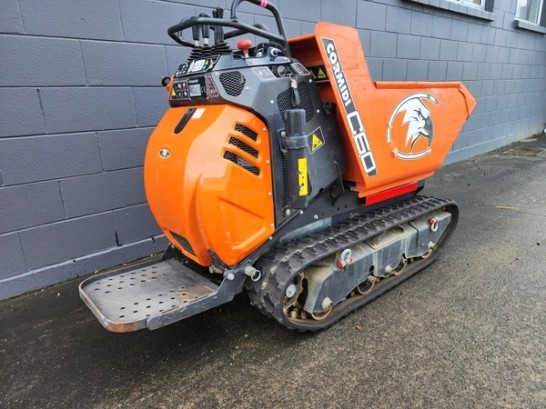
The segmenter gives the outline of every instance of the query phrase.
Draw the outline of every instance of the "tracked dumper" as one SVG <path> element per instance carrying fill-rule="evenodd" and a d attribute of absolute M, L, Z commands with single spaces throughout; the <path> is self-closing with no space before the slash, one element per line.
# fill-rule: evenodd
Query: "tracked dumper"
<path fill-rule="evenodd" d="M 426 179 L 440 167 L 476 102 L 467 89 L 459 82 L 372 82 L 356 29 L 319 21 L 313 33 L 288 40 L 277 8 L 264 0 L 245 0 L 270 12 L 275 20 L 276 30 L 238 20 L 239 0 L 232 2 L 230 18 L 224 18 L 224 9 L 191 17 L 168 29 L 169 37 L 192 52 L 172 76 L 163 80 L 170 106 L 149 139 L 144 164 L 145 189 L 149 206 L 160 228 L 171 243 L 161 259 L 135 264 L 88 278 L 80 286 L 80 295 L 106 329 L 116 332 L 155 329 L 231 301 L 235 295 L 245 290 L 253 306 L 288 328 L 303 331 L 315 331 L 327 327 L 430 264 L 448 240 L 458 221 L 458 209 L 454 201 L 418 195 Z"/>

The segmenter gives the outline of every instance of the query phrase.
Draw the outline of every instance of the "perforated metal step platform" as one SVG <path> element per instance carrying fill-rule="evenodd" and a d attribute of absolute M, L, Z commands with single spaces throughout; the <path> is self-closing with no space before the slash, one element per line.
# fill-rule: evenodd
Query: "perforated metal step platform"
<path fill-rule="evenodd" d="M 219 286 L 213 283 L 174 259 L 163 261 L 149 262 L 90 277 L 80 284 L 80 295 L 87 305 L 93 312 L 104 327 L 112 332 L 129 332 L 148 327 L 154 329 L 209 308 L 209 298 L 215 299 Z"/>

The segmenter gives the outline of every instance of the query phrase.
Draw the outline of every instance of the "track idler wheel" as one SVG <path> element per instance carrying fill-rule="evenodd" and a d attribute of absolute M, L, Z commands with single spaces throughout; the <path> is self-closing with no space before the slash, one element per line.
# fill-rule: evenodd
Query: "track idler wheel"
<path fill-rule="evenodd" d="M 283 304 L 283 310 L 286 317 L 297 318 L 298 315 L 301 315 L 300 310 L 301 306 L 298 301 L 299 298 L 303 291 L 304 287 L 303 283 L 304 279 L 304 272 L 302 271 L 295 275 L 288 286 L 284 289 Z"/>
<path fill-rule="evenodd" d="M 376 277 L 372 276 L 368 276 L 368 278 L 361 284 L 355 288 L 356 293 L 357 293 L 364 296 L 370 294 L 374 288 L 376 283 L 379 281 Z"/>
<path fill-rule="evenodd" d="M 333 302 L 329 307 L 326 308 L 324 312 L 319 313 L 315 314 L 311 313 L 310 315 L 314 320 L 319 321 L 323 320 L 330 316 L 334 308 Z"/>
<path fill-rule="evenodd" d="M 390 274 L 397 276 L 403 273 L 405 270 L 407 266 L 408 262 L 407 258 L 403 255 L 402 256 L 399 263 L 396 267 L 392 268 L 387 272 Z"/>

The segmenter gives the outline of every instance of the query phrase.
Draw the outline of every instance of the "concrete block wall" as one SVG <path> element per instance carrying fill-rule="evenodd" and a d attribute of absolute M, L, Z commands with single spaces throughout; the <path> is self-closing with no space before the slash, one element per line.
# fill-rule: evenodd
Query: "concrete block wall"
<path fill-rule="evenodd" d="M 12 296 L 163 250 L 167 244 L 147 208 L 142 182 L 142 163 L 147 138 L 167 105 L 164 91 L 159 85 L 161 77 L 173 72 L 188 52 L 170 40 L 165 30 L 183 18 L 220 6 L 229 7 L 229 0 L 3 0 L 0 6 L 0 220 L 0 299 Z M 454 162 L 542 131 L 546 119 L 546 40 L 543 33 L 513 28 L 516 0 L 494 0 L 493 10 L 476 17 L 468 14 L 481 14 L 454 3 L 453 11 L 445 10 L 449 0 L 339 0 L 273 0 L 283 14 L 288 34 L 294 36 L 311 32 L 317 20 L 357 26 L 374 80 L 400 80 L 463 81 L 477 98 L 478 105 L 446 161 Z M 243 17 L 273 27 L 273 20 L 265 11 L 244 2 L 241 7 Z"/>

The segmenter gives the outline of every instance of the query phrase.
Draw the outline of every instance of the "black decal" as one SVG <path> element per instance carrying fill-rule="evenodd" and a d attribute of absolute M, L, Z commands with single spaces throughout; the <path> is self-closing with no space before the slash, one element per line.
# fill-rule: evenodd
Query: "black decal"
<path fill-rule="evenodd" d="M 321 38 L 333 76 L 331 83 L 335 84 L 345 110 L 346 120 L 351 128 L 352 138 L 358 152 L 359 157 L 365 172 L 369 176 L 376 176 L 377 170 L 375 160 L 368 141 L 366 132 L 359 113 L 355 105 L 339 58 L 334 40 L 327 38 Z"/>

